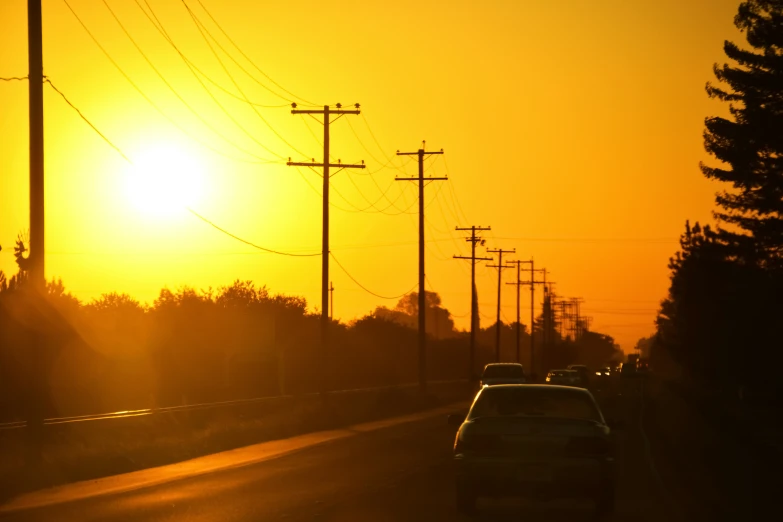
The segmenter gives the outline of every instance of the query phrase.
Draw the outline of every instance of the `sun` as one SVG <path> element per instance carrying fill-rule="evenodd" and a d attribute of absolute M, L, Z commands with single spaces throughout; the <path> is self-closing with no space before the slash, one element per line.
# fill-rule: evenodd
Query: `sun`
<path fill-rule="evenodd" d="M 153 218 L 168 217 L 180 214 L 189 207 L 197 204 L 203 193 L 204 187 L 204 168 L 197 156 L 175 145 L 167 144 L 154 144 L 144 148 L 134 159 L 134 166 L 127 175 L 125 191 L 130 202 L 140 213 Z"/>

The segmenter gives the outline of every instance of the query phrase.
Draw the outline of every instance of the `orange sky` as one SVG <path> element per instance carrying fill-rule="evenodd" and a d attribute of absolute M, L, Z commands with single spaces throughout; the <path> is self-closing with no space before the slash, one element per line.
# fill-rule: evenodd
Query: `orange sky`
<path fill-rule="evenodd" d="M 703 117 L 725 110 L 703 92 L 714 62 L 723 61 L 722 40 L 741 40 L 731 23 L 739 0 L 594 0 L 451 2 L 401 0 L 395 3 L 298 1 L 275 2 L 201 0 L 224 29 L 268 76 L 293 94 L 320 104 L 361 102 L 362 116 L 346 116 L 332 125 L 332 155 L 348 163 L 365 160 L 371 173 L 344 171 L 333 177 L 332 252 L 357 280 L 378 294 L 394 296 L 411 289 L 417 278 L 415 186 L 393 181 L 394 175 L 416 175 L 415 164 L 393 157 L 396 150 L 416 150 L 425 138 L 428 148 L 446 150 L 444 157 L 430 160 L 428 174 L 450 176 L 450 181 L 427 188 L 427 278 L 462 327 L 467 327 L 470 301 L 469 263 L 450 258 L 469 251 L 453 227 L 491 224 L 487 247 L 516 248 L 518 255 L 548 269 L 559 295 L 585 298 L 584 311 L 593 317 L 593 329 L 611 334 L 629 351 L 639 337 L 652 333 L 656 306 L 668 288 L 667 260 L 675 250 L 685 219 L 709 221 L 716 186 L 701 177 L 697 162 L 709 159 L 702 147 Z M 200 21 L 255 80 L 214 47 L 240 89 L 255 103 L 287 107 L 253 109 L 204 80 L 208 93 L 133 0 L 106 0 L 132 37 L 172 87 L 167 87 L 129 40 L 101 0 L 67 0 L 105 49 L 165 117 L 129 84 L 85 32 L 63 0 L 44 0 L 44 73 L 135 165 L 130 165 L 79 118 L 49 86 L 45 86 L 47 235 L 47 277 L 60 277 L 74 294 L 85 301 L 109 291 L 121 291 L 151 302 L 162 286 L 218 287 L 238 278 L 268 285 L 272 291 L 306 296 L 312 308 L 320 303 L 320 258 L 290 258 L 262 253 L 217 232 L 182 209 L 187 204 L 233 233 L 272 249 L 300 252 L 320 251 L 321 207 L 317 174 L 277 164 L 246 163 L 212 152 L 205 144 L 231 157 L 308 160 L 322 156 L 320 124 L 290 113 L 288 102 L 261 86 L 283 93 L 231 47 L 196 0 L 185 0 Z M 15 234 L 27 227 L 27 84 L 0 81 L 0 269 L 15 274 L 12 249 Z M 147 0 L 177 48 L 217 84 L 240 95 L 179 0 Z M 0 76 L 27 75 L 26 0 L 0 1 Z M 349 321 L 381 304 L 394 305 L 362 291 L 332 262 L 336 317 Z M 496 272 L 482 266 L 477 269 L 483 326 L 494 322 Z M 516 314 L 513 287 L 503 286 L 503 316 L 510 323 Z M 523 322 L 527 323 L 529 294 L 523 292 Z M 390 157 L 399 168 L 378 170 Z M 162 188 L 148 184 L 164 176 Z"/>

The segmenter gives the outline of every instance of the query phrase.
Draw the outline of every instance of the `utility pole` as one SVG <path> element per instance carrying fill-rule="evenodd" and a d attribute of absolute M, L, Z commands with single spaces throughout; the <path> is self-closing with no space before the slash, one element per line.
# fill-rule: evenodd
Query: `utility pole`
<path fill-rule="evenodd" d="M 529 282 L 531 290 L 531 334 L 530 343 L 531 351 L 530 355 L 531 365 L 531 372 L 535 372 L 536 361 L 535 354 L 535 346 L 534 342 L 535 338 L 533 323 L 534 321 L 535 285 L 537 284 L 546 285 L 546 269 L 540 269 L 536 270 L 534 267 L 534 262 L 531 258 L 530 275 L 530 280 Z M 535 281 L 535 273 L 540 272 L 543 274 L 543 281 Z"/>
<path fill-rule="evenodd" d="M 44 162 L 43 78 L 42 22 L 42 0 L 28 0 L 28 78 L 29 100 L 29 226 L 30 232 L 29 277 L 36 304 L 45 297 L 45 239 Z M 32 360 L 31 371 L 28 377 L 29 392 L 27 418 L 27 441 L 26 456 L 28 465 L 36 466 L 40 463 L 43 438 L 44 343 L 45 339 L 42 326 L 32 332 Z"/>
<path fill-rule="evenodd" d="M 546 269 L 542 268 L 536 269 L 532 258 L 528 261 L 511 261 L 517 265 L 517 283 L 505 283 L 508 285 L 516 285 L 517 289 L 517 362 L 520 362 L 520 349 L 521 341 L 519 310 L 520 309 L 519 294 L 520 287 L 523 285 L 530 285 L 530 373 L 535 373 L 536 364 L 535 349 L 535 323 L 536 319 L 535 306 L 536 285 L 542 285 L 546 284 Z M 530 264 L 530 281 L 522 281 L 522 263 Z M 544 274 L 544 281 L 536 281 L 535 276 L 536 272 L 540 272 Z"/>
<path fill-rule="evenodd" d="M 561 339 L 565 339 L 567 332 L 567 320 L 569 320 L 567 307 L 568 305 L 565 298 L 557 304 L 560 304 L 561 314 L 560 335 Z"/>
<path fill-rule="evenodd" d="M 471 310 L 470 319 L 471 323 L 470 332 L 469 378 L 472 382 L 475 378 L 475 360 L 476 318 L 478 314 L 476 309 L 477 301 L 477 295 L 475 281 L 475 268 L 477 260 L 492 261 L 492 258 L 483 257 L 479 258 L 476 257 L 476 247 L 477 243 L 484 244 L 484 240 L 476 235 L 476 231 L 490 231 L 492 227 L 473 226 L 469 227 L 455 227 L 455 231 L 471 231 L 471 236 L 465 240 L 471 243 L 471 256 L 452 256 L 456 259 L 471 259 Z"/>
<path fill-rule="evenodd" d="M 488 249 L 487 253 L 498 253 L 498 265 L 487 265 L 489 267 L 498 269 L 498 283 L 497 306 L 496 333 L 496 362 L 500 362 L 500 343 L 501 339 L 500 330 L 501 321 L 500 317 L 501 309 L 501 289 L 502 285 L 501 274 L 503 268 L 510 268 L 514 265 L 503 265 L 502 258 L 504 253 L 515 253 L 515 249 L 507 250 L 502 249 Z"/>
<path fill-rule="evenodd" d="M 517 348 L 517 362 L 520 362 L 521 339 L 520 298 L 520 287 L 528 284 L 531 288 L 530 315 L 530 371 L 534 372 L 535 367 L 534 346 L 534 332 L 535 310 L 534 304 L 535 288 L 535 284 L 544 284 L 544 281 L 535 281 L 534 273 L 539 272 L 546 273 L 545 269 L 535 269 L 533 259 L 527 261 L 523 260 L 511 261 L 517 265 L 517 282 L 505 283 L 517 286 L 517 330 L 516 334 Z M 530 281 L 521 281 L 521 264 L 530 264 Z"/>
<path fill-rule="evenodd" d="M 329 290 L 330 294 L 330 320 L 333 320 L 333 313 L 334 309 L 333 304 L 333 299 L 334 287 L 332 282 L 330 282 Z"/>
<path fill-rule="evenodd" d="M 424 177 L 424 159 L 430 155 L 443 154 L 443 150 L 428 153 L 425 149 L 426 142 L 422 140 L 422 148 L 415 152 L 396 152 L 398 156 L 409 156 L 413 155 L 418 157 L 418 177 L 412 178 L 395 178 L 396 181 L 418 181 L 419 187 L 419 280 L 418 311 L 418 338 L 419 382 L 420 391 L 424 392 L 426 388 L 426 334 L 425 311 L 426 307 L 425 272 L 425 260 L 424 193 L 425 181 L 447 181 L 448 177 Z"/>
<path fill-rule="evenodd" d="M 41 0 L 28 0 L 28 67 L 29 111 L 29 221 L 30 233 L 29 276 L 35 290 L 42 294 L 45 287 L 45 223 L 44 200 L 44 137 L 43 104 L 43 69 L 42 46 L 42 13 Z"/>
<path fill-rule="evenodd" d="M 519 364 L 520 360 L 520 344 L 521 340 L 520 323 L 520 289 L 522 285 L 521 276 L 521 263 L 532 263 L 532 261 L 527 261 L 517 260 L 515 261 L 511 261 L 512 265 L 516 263 L 517 269 L 517 281 L 515 282 L 506 283 L 507 285 L 516 285 L 516 360 Z M 532 331 L 532 321 L 531 323 L 531 333 Z"/>
<path fill-rule="evenodd" d="M 578 340 L 581 336 L 583 332 L 582 327 L 582 320 L 580 310 L 580 306 L 584 299 L 576 297 L 578 298 L 570 298 L 570 305 L 572 309 L 573 322 L 572 329 L 573 329 L 574 341 Z"/>
<path fill-rule="evenodd" d="M 360 115 L 359 104 L 355 104 L 355 110 L 343 110 L 341 104 L 337 104 L 335 110 L 326 104 L 323 109 L 305 110 L 296 110 L 296 103 L 292 103 L 292 114 L 307 114 L 312 116 L 317 115 L 323 115 L 324 136 L 323 141 L 323 162 L 292 162 L 290 157 L 287 166 L 323 167 L 323 191 L 322 272 L 321 334 L 321 369 L 324 370 L 329 348 L 329 285 L 329 217 L 330 167 L 338 168 L 335 174 L 344 168 L 365 168 L 364 163 L 358 164 L 342 164 L 338 159 L 338 163 L 330 163 L 330 124 L 344 115 Z M 325 395 L 328 386 L 327 372 L 321 371 L 321 393 Z M 330 119 L 333 115 L 337 116 L 334 120 Z"/>

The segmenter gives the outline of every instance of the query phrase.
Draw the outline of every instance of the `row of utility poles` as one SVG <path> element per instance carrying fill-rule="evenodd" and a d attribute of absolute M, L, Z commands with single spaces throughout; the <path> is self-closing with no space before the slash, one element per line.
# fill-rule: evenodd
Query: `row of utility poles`
<path fill-rule="evenodd" d="M 530 342 L 529 346 L 530 360 L 530 371 L 535 373 L 537 365 L 535 345 L 535 285 L 543 285 L 546 293 L 547 285 L 546 270 L 542 268 L 536 269 L 534 259 L 508 261 L 504 265 L 503 258 L 504 254 L 516 254 L 516 249 L 499 249 L 487 249 L 487 254 L 498 254 L 497 265 L 487 265 L 487 267 L 496 268 L 498 272 L 498 282 L 496 316 L 495 361 L 500 362 L 501 330 L 501 303 L 502 269 L 517 267 L 517 281 L 505 283 L 516 286 L 516 321 L 515 325 L 516 343 L 516 361 L 521 363 L 521 286 L 530 286 Z M 472 234 L 465 240 L 471 243 L 471 256 L 465 256 L 453 255 L 454 259 L 466 259 L 471 261 L 471 311 L 469 373 L 470 378 L 475 378 L 476 333 L 479 328 L 477 293 L 475 279 L 475 269 L 477 261 L 494 261 L 493 257 L 480 257 L 476 255 L 476 244 L 484 245 L 486 240 L 476 234 L 477 232 L 490 231 L 492 227 L 473 226 L 469 227 L 456 227 L 455 231 L 466 231 Z M 522 281 L 522 264 L 529 264 L 529 269 L 525 270 L 529 275 L 529 280 Z M 541 274 L 541 280 L 536 280 L 536 274 Z"/>
<path fill-rule="evenodd" d="M 329 297 L 333 289 L 329 282 L 329 207 L 330 178 L 345 168 L 360 169 L 366 168 L 364 162 L 356 164 L 334 163 L 330 160 L 330 125 L 342 116 L 360 114 L 360 104 L 355 104 L 353 109 L 343 109 L 340 103 L 334 108 L 326 105 L 321 109 L 298 109 L 294 102 L 291 113 L 295 115 L 323 116 L 321 122 L 324 128 L 323 141 L 323 161 L 297 162 L 289 160 L 286 165 L 298 167 L 322 168 L 322 217 L 322 296 L 320 326 L 320 336 L 321 348 L 319 357 L 322 369 L 326 367 L 330 343 L 329 335 L 331 318 L 329 314 L 330 306 Z M 447 177 L 424 177 L 424 161 L 432 155 L 440 155 L 444 153 L 442 149 L 438 151 L 426 151 L 424 140 L 421 148 L 413 152 L 395 152 L 399 156 L 415 156 L 418 160 L 418 177 L 396 177 L 396 181 L 413 181 L 418 183 L 419 230 L 418 259 L 418 370 L 419 386 L 422 392 L 426 389 L 427 362 L 426 333 L 425 248 L 424 190 L 427 184 L 436 181 L 448 181 Z M 321 372 L 321 393 L 328 393 L 327 372 Z M 330 174 L 330 169 L 337 170 Z"/>

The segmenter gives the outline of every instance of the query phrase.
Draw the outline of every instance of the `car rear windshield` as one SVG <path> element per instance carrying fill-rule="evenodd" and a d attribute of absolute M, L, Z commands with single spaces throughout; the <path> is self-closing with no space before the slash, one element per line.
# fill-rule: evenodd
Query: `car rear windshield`
<path fill-rule="evenodd" d="M 569 418 L 600 421 L 601 416 L 590 396 L 583 392 L 550 388 L 517 388 L 492 387 L 484 389 L 471 409 L 469 419 L 481 417 L 525 416 Z"/>
<path fill-rule="evenodd" d="M 512 365 L 494 365 L 486 367 L 483 373 L 483 378 L 517 378 L 524 377 L 524 372 L 522 366 Z"/>
<path fill-rule="evenodd" d="M 566 370 L 562 370 L 560 371 L 554 371 L 550 373 L 551 376 L 558 377 L 567 377 L 573 375 L 573 372 Z"/>

